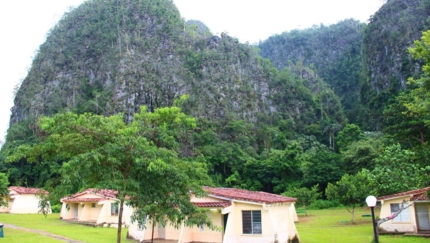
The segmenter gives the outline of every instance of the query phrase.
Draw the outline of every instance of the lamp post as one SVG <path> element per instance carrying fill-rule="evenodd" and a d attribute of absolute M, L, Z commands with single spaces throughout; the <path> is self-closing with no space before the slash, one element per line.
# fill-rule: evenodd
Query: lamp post
<path fill-rule="evenodd" d="M 377 231 L 377 227 L 375 219 L 374 210 L 375 205 L 376 207 L 377 200 L 375 196 L 371 195 L 366 198 L 366 202 L 369 208 L 370 206 L 372 215 L 372 220 L 374 235 L 374 241 L 375 243 L 379 243 L 379 241 Z"/>

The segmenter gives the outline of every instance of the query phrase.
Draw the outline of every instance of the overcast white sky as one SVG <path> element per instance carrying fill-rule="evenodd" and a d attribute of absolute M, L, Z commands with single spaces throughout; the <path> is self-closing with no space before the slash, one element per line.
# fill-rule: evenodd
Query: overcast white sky
<path fill-rule="evenodd" d="M 231 36 L 237 37 L 241 42 L 258 43 L 259 40 L 266 40 L 269 36 L 294 29 L 311 27 L 313 25 L 322 23 L 326 25 L 332 24 L 344 19 L 351 18 L 366 22 L 379 8 L 385 0 L 250 0 L 174 0 L 183 18 L 200 20 L 207 25 L 215 35 L 225 31 Z M 35 52 L 44 41 L 46 34 L 69 8 L 81 4 L 85 0 L 14 0 L 0 2 L 0 75 L 1 79 L 0 94 L 0 141 L 3 141 L 9 124 L 10 110 L 13 105 L 13 89 L 26 76 Z"/>

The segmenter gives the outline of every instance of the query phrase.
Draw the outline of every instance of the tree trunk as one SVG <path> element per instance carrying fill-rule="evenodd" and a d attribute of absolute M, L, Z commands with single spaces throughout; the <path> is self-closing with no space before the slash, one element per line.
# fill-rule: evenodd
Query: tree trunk
<path fill-rule="evenodd" d="M 153 220 L 152 229 L 152 234 L 151 239 L 151 243 L 153 243 L 154 235 L 154 231 L 155 223 Z"/>
<path fill-rule="evenodd" d="M 117 243 L 121 243 L 121 239 L 122 223 L 122 218 L 123 212 L 124 200 L 120 200 L 119 210 L 118 217 L 118 222 L 117 239 Z"/>

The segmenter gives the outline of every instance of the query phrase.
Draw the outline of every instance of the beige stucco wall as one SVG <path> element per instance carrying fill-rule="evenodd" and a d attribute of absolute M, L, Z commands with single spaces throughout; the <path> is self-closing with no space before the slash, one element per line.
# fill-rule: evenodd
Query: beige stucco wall
<path fill-rule="evenodd" d="M 256 204 L 252 204 L 245 202 L 233 202 L 233 203 L 231 215 L 228 220 L 226 232 L 224 236 L 224 243 L 246 243 L 250 242 L 255 243 L 265 243 L 274 242 L 276 238 L 280 242 L 286 242 L 294 237 L 299 237 L 294 222 L 294 217 L 291 212 L 292 203 L 283 203 L 267 205 Z M 242 210 L 261 210 L 262 222 L 262 234 L 258 235 L 243 234 L 242 223 Z"/>
<path fill-rule="evenodd" d="M 212 230 L 205 226 L 201 227 L 197 226 L 191 227 L 185 227 L 185 228 L 182 238 L 183 242 L 206 242 L 221 243 L 223 239 L 223 216 L 221 213 L 221 209 L 217 209 L 212 209 L 207 212 L 208 217 L 212 220 L 212 222 L 215 226 L 219 228 L 219 230 Z"/>
<path fill-rule="evenodd" d="M 75 205 L 78 205 L 77 208 L 78 211 L 76 220 L 79 220 L 79 216 L 81 215 L 82 211 L 82 207 L 79 206 L 79 203 L 70 202 L 72 203 L 70 203 L 64 202 L 63 201 L 62 206 L 60 213 L 60 217 L 67 220 L 70 219 L 75 219 Z M 67 210 L 67 205 L 69 206 L 69 210 Z"/>
<path fill-rule="evenodd" d="M 99 203 L 102 207 L 98 218 L 96 223 L 102 223 L 111 224 L 111 226 L 115 226 L 117 227 L 118 220 L 118 216 L 114 215 L 111 215 L 111 204 L 117 202 L 116 200 L 110 199 L 111 200 L 107 200 L 99 202 Z M 124 203 L 124 207 L 122 219 L 122 223 L 126 225 L 126 226 L 130 225 L 130 219 L 132 212 L 132 211 L 131 207 L 130 207 L 125 204 Z"/>
<path fill-rule="evenodd" d="M 9 210 L 10 213 L 21 214 L 26 214 L 30 213 L 31 214 L 35 214 L 39 212 L 38 206 L 39 200 L 36 195 L 15 195 L 11 197 L 13 198 L 13 204 L 11 201 L 10 212 Z"/>
<path fill-rule="evenodd" d="M 260 243 L 273 242 L 274 240 L 272 220 L 270 218 L 268 211 L 263 209 L 262 205 L 256 204 L 252 204 L 237 202 L 233 202 L 232 211 L 229 216 L 229 221 L 232 219 L 233 222 L 228 222 L 227 229 L 224 236 L 224 243 L 234 243 L 245 242 Z M 242 210 L 261 210 L 262 234 L 257 235 L 243 234 L 242 223 Z"/>
<path fill-rule="evenodd" d="M 82 213 L 80 218 L 78 219 L 81 221 L 97 221 L 98 218 L 100 214 L 102 207 L 102 205 L 99 205 L 96 201 L 95 203 L 95 207 L 92 207 L 93 203 L 85 203 L 81 204 L 82 209 Z M 82 206 L 83 204 L 83 208 Z"/>
<path fill-rule="evenodd" d="M 115 203 L 117 201 L 110 199 L 112 200 L 106 200 L 95 203 L 97 207 L 93 208 L 91 203 L 69 203 L 63 202 L 60 214 L 61 218 L 66 220 L 75 218 L 75 205 L 77 204 L 78 215 L 77 220 L 80 221 L 94 221 L 98 224 L 107 224 L 111 226 L 117 227 L 118 221 L 118 216 L 111 216 L 111 203 Z M 130 223 L 130 219 L 132 212 L 131 207 L 124 205 L 122 221 L 127 227 Z M 70 209 L 68 211 L 66 208 L 66 204 L 69 204 Z"/>
<path fill-rule="evenodd" d="M 393 220 L 390 220 L 381 224 L 379 227 L 381 231 L 392 232 L 416 232 L 416 223 L 415 210 L 414 206 L 412 206 L 404 210 L 409 210 L 410 220 L 409 222 L 393 222 Z M 381 205 L 381 209 L 379 217 L 382 218 L 388 217 L 392 214 L 390 204 L 399 204 L 403 202 L 403 200 L 405 200 L 409 202 L 409 196 L 405 196 L 405 197 L 393 199 L 391 200 L 384 200 Z"/>
<path fill-rule="evenodd" d="M 201 242 L 222 243 L 222 238 L 223 216 L 220 212 L 221 208 L 207 211 L 208 217 L 212 218 L 211 219 L 213 224 L 219 228 L 219 231 L 210 229 L 206 226 L 203 226 L 203 228 L 196 226 L 191 227 L 187 227 L 182 224 L 179 228 L 176 228 L 172 225 L 168 224 L 164 227 L 157 225 L 154 228 L 154 238 L 162 238 L 168 240 L 179 240 L 183 243 L 192 242 Z M 146 228 L 142 230 L 137 228 L 137 223 L 131 223 L 128 232 L 129 237 L 140 241 L 145 240 L 150 240 L 152 236 L 152 225 L 149 223 L 146 224 Z"/>

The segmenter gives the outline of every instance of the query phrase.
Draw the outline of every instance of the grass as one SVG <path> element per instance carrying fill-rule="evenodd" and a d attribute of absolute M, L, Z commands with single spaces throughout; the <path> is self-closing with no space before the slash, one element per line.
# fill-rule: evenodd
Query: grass
<path fill-rule="evenodd" d="M 116 242 L 117 228 L 98 228 L 68 223 L 59 219 L 60 215 L 58 214 L 50 214 L 46 219 L 43 215 L 33 214 L 0 214 L 0 222 L 8 224 L 11 224 L 26 228 L 42 230 L 50 233 L 85 242 L 96 243 Z M 6 238 L 8 243 L 13 239 L 19 238 L 17 232 L 24 234 L 31 238 L 35 235 L 39 235 L 39 234 L 27 232 L 16 229 L 4 228 Z M 48 241 L 45 239 L 53 239 L 45 236 L 34 241 L 28 241 L 27 237 L 25 241 L 15 241 L 18 242 L 39 242 L 43 243 L 54 242 L 63 242 L 58 240 Z M 123 228 L 122 233 L 122 242 L 132 243 L 137 241 L 126 240 L 127 228 Z M 0 243 L 4 240 L 0 238 Z"/>
<path fill-rule="evenodd" d="M 337 209 L 315 210 L 307 210 L 308 216 L 300 215 L 299 217 L 299 221 L 296 225 L 302 243 L 338 242 L 359 243 L 369 243 L 373 242 L 373 236 L 372 219 L 367 217 L 363 218 L 361 215 L 370 213 L 370 210 L 366 208 L 359 208 L 355 210 L 355 224 L 350 223 L 351 215 L 345 208 L 339 208 Z M 379 243 L 430 243 L 430 239 L 420 237 L 416 237 L 397 235 L 379 235 Z"/>
<path fill-rule="evenodd" d="M 299 216 L 299 221 L 296 225 L 302 243 L 319 243 L 323 242 L 354 243 L 369 243 L 373 242 L 373 230 L 370 217 L 361 217 L 361 215 L 370 213 L 367 208 L 357 208 L 355 214 L 355 224 L 350 223 L 351 215 L 343 208 L 338 209 L 314 210 L 307 210 L 308 216 L 302 215 Z M 42 230 L 50 233 L 85 242 L 94 243 L 98 243 L 115 242 L 117 229 L 113 228 L 97 228 L 67 223 L 59 219 L 59 214 L 53 214 L 45 218 L 41 215 L 32 215 L 0 214 L 0 222 L 15 225 L 26 228 Z M 25 242 L 34 243 L 57 243 L 61 241 L 42 235 L 17 229 L 6 228 L 4 230 L 5 238 L 0 238 L 0 243 L 6 242 L 11 243 Z M 408 237 L 396 235 L 381 235 L 379 239 L 379 243 L 430 243 L 430 239 L 419 237 Z M 122 232 L 122 242 L 129 243 L 136 242 L 126 239 L 127 228 L 124 228 Z"/>
<path fill-rule="evenodd" d="M 57 240 L 47 236 L 41 235 L 36 233 L 32 233 L 20 230 L 15 229 L 5 228 L 4 231 L 4 238 L 0 238 L 0 243 L 6 242 L 11 243 L 20 243 L 24 242 L 29 243 L 64 243 L 63 241 Z"/>

